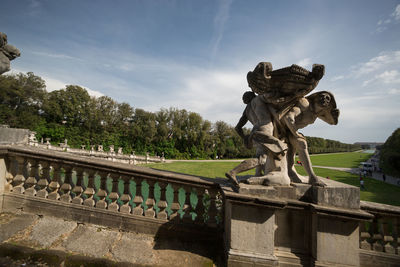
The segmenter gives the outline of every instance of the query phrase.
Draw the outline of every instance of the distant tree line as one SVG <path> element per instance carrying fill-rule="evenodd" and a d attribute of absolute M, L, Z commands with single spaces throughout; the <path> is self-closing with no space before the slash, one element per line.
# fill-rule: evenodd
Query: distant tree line
<path fill-rule="evenodd" d="M 309 147 L 308 146 L 309 153 L 313 154 L 324 153 L 345 152 L 361 150 L 362 149 L 360 145 L 342 143 L 338 141 L 327 139 L 316 137 L 310 137 L 306 136 L 307 143 Z"/>
<path fill-rule="evenodd" d="M 173 108 L 161 109 L 157 112 L 149 112 L 139 108 L 133 108 L 127 103 L 119 103 L 107 96 L 96 97 L 90 96 L 84 88 L 70 84 L 63 89 L 50 92 L 46 92 L 45 81 L 29 71 L 27 74 L 7 75 L 0 76 L 0 124 L 7 124 L 11 127 L 22 128 L 27 128 L 36 132 L 38 140 L 49 137 L 54 145 L 68 140 L 68 144 L 72 147 L 87 146 L 101 144 L 107 149 L 109 145 L 123 148 L 124 153 L 130 153 L 134 151 L 139 154 L 146 152 L 159 155 L 163 154 L 168 158 L 225 158 L 248 158 L 254 155 L 254 149 L 247 149 L 233 127 L 222 121 L 214 123 L 204 119 L 197 113 Z M 315 137 L 307 137 L 310 153 L 319 153 L 357 150 L 361 147 Z M 249 133 L 249 129 L 244 130 Z"/>
<path fill-rule="evenodd" d="M 400 177 L 400 128 L 397 128 L 392 134 L 380 148 L 380 160 L 379 165 L 383 172 L 390 175 Z"/>

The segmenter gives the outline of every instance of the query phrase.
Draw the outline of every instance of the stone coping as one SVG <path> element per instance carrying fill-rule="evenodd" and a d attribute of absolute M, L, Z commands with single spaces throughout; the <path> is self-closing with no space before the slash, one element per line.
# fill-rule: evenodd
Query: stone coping
<path fill-rule="evenodd" d="M 341 207 L 337 207 L 323 203 L 312 203 L 313 199 L 302 199 L 299 194 L 293 193 L 298 185 L 294 184 L 294 186 L 287 186 L 282 190 L 283 186 L 268 187 L 264 187 L 265 195 L 253 194 L 251 190 L 247 194 L 234 192 L 230 187 L 225 186 L 221 186 L 224 197 L 231 202 L 240 203 L 248 205 L 263 206 L 276 209 L 296 209 L 309 210 L 323 216 L 329 216 L 340 217 L 344 219 L 359 220 L 359 221 L 370 220 L 375 216 L 358 208 Z M 312 188 L 310 185 L 299 184 L 301 188 L 307 187 Z M 256 189 L 255 192 L 258 193 L 264 191 Z"/>
<path fill-rule="evenodd" d="M 366 201 L 360 201 L 360 203 L 361 209 L 369 212 L 376 213 L 387 216 L 391 216 L 400 217 L 400 207 L 384 204 Z"/>

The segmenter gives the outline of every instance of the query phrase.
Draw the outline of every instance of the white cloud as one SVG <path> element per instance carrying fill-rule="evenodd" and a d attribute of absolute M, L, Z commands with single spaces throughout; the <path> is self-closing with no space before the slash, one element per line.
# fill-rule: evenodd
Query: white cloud
<path fill-rule="evenodd" d="M 379 82 L 377 83 L 391 84 L 400 83 L 400 73 L 396 70 L 388 70 L 386 71 L 385 71 L 380 74 L 376 75 L 371 79 L 367 80 L 363 82 L 363 86 L 366 86 L 372 83 L 374 83 Z"/>
<path fill-rule="evenodd" d="M 398 4 L 395 9 L 395 11 L 390 15 L 396 19 L 394 20 L 400 20 L 400 4 Z"/>
<path fill-rule="evenodd" d="M 234 125 L 240 117 L 241 113 L 245 107 L 241 99 L 244 92 L 249 90 L 244 72 L 240 71 L 204 70 L 203 71 L 199 71 L 194 75 L 184 78 L 182 82 L 184 90 L 177 91 L 175 96 L 176 100 L 168 103 L 171 106 L 185 109 L 202 114 L 203 117 L 211 121 L 222 120 Z"/>
<path fill-rule="evenodd" d="M 390 25 L 390 24 L 400 20 L 400 4 L 398 4 L 395 8 L 395 10 L 390 14 L 389 18 L 382 20 L 384 19 L 382 19 L 377 22 L 377 26 L 378 26 L 375 31 L 379 33 L 382 32 L 387 29 L 387 26 L 383 26 L 386 25 Z M 392 17 L 394 20 L 394 21 L 391 19 Z"/>
<path fill-rule="evenodd" d="M 45 76 L 43 76 L 41 77 L 45 80 L 46 86 L 47 91 L 52 92 L 50 91 L 59 90 L 65 88 L 67 85 L 68 84 L 64 82 L 56 79 Z M 89 95 L 97 97 L 105 96 L 101 92 L 93 90 L 87 87 L 80 85 L 79 86 L 83 88 L 87 91 Z"/>
<path fill-rule="evenodd" d="M 400 93 L 400 89 L 398 88 L 393 88 L 389 89 L 388 93 L 391 95 L 399 95 Z"/>
<path fill-rule="evenodd" d="M 305 58 L 303 59 L 296 63 L 296 64 L 305 68 L 307 68 L 311 66 L 312 64 L 311 58 Z"/>
<path fill-rule="evenodd" d="M 357 77 L 374 72 L 375 72 L 386 67 L 393 66 L 391 65 L 397 66 L 400 62 L 400 50 L 396 50 L 398 51 L 386 51 L 382 52 L 377 56 L 373 58 L 372 58 L 367 62 L 359 64 L 358 65 L 353 67 L 353 69 L 352 73 Z"/>

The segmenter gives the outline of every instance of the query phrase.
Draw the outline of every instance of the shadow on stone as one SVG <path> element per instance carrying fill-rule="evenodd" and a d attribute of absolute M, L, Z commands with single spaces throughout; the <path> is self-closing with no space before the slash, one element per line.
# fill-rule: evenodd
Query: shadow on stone
<path fill-rule="evenodd" d="M 153 249 L 158 250 L 170 250 L 175 251 L 178 253 L 181 251 L 188 252 L 204 257 L 201 266 L 213 266 L 213 263 L 219 266 L 223 266 L 224 259 L 223 258 L 223 229 L 219 228 L 209 227 L 199 224 L 198 226 L 193 222 L 183 222 L 178 216 L 167 222 L 160 227 L 155 236 Z"/>

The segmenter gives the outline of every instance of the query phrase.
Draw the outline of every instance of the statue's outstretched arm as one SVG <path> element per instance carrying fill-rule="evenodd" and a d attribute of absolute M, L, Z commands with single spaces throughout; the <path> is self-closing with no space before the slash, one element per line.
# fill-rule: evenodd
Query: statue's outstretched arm
<path fill-rule="evenodd" d="M 238 134 L 243 140 L 246 147 L 251 148 L 252 144 L 249 139 L 249 137 L 248 135 L 246 136 L 243 131 L 243 127 L 245 126 L 248 121 L 248 119 L 246 113 L 246 109 L 243 113 L 236 126 L 235 129 Z"/>

